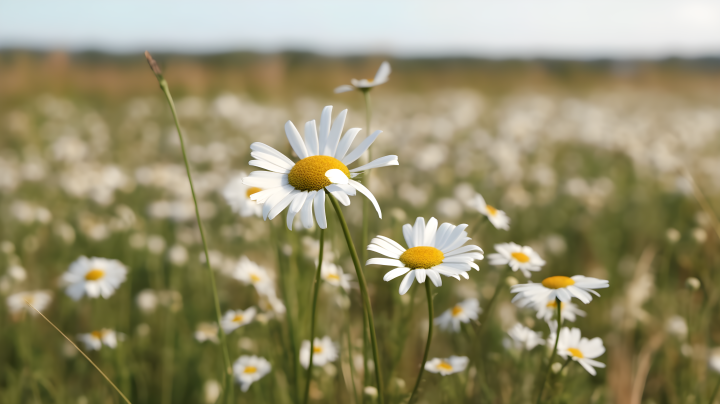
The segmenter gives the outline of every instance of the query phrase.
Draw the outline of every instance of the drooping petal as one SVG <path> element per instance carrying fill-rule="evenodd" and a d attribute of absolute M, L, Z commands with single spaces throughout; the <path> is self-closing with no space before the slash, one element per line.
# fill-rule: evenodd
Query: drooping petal
<path fill-rule="evenodd" d="M 341 204 L 345 206 L 349 206 L 350 204 L 350 200 L 347 194 L 343 191 L 338 189 L 336 185 L 332 185 L 327 187 L 326 186 L 327 191 L 338 200 Z"/>
<path fill-rule="evenodd" d="M 294 125 L 291 121 L 287 121 L 285 125 L 285 130 L 287 138 L 291 146 L 300 159 L 308 158 L 308 153 L 302 138 Z"/>
<path fill-rule="evenodd" d="M 304 204 L 301 211 L 301 219 L 303 226 L 307 229 L 312 228 L 313 224 L 313 217 L 312 208 L 314 199 L 317 191 L 311 191 L 308 195 Z"/>
<path fill-rule="evenodd" d="M 421 268 L 415 270 L 416 274 L 415 275 L 418 282 L 419 283 L 424 283 L 426 279 L 426 270 Z"/>
<path fill-rule="evenodd" d="M 286 223 L 289 230 L 292 230 L 293 221 L 298 212 L 299 213 L 303 206 L 308 195 L 308 192 L 302 192 L 294 198 L 291 203 L 288 209 L 287 218 Z"/>
<path fill-rule="evenodd" d="M 364 195 L 371 201 L 377 212 L 380 218 L 382 219 L 382 215 L 381 210 L 377 201 L 373 194 L 364 186 L 358 182 L 353 180 L 349 180 L 349 185 L 353 187 L 359 191 Z"/>
<path fill-rule="evenodd" d="M 412 285 L 412 284 L 415 279 L 415 272 L 416 271 L 412 270 L 404 277 L 400 285 L 399 290 L 400 295 L 404 295 L 409 289 Z"/>
<path fill-rule="evenodd" d="M 442 286 L 442 280 L 439 274 L 433 269 L 428 269 L 426 272 L 427 277 L 429 278 L 436 287 L 438 287 Z"/>
<path fill-rule="evenodd" d="M 325 191 L 320 189 L 315 196 L 314 207 L 316 220 L 318 225 L 321 229 L 327 229 L 327 224 L 325 210 Z"/>

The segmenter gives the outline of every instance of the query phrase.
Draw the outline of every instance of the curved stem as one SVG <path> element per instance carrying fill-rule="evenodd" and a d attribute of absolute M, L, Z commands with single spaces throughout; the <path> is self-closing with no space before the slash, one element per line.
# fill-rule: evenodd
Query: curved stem
<path fill-rule="evenodd" d="M 718 393 L 719 390 L 720 392 L 720 380 L 718 380 L 718 382 L 716 385 L 708 403 L 711 404 L 713 404 Z"/>
<path fill-rule="evenodd" d="M 346 221 L 336 198 L 331 193 L 326 192 L 327 197 L 329 198 L 336 212 L 344 234 L 356 271 L 363 301 L 368 317 L 368 323 L 375 366 L 375 371 L 378 393 L 378 400 L 380 404 L 384 403 L 384 391 L 381 373 L 381 363 L 379 359 L 379 350 L 375 330 L 371 304 L 367 290 L 367 286 L 364 274 L 360 263 L 359 258 L 350 234 Z"/>
<path fill-rule="evenodd" d="M 204 229 L 200 215 L 197 200 L 185 147 L 184 141 L 176 110 L 167 82 L 162 75 L 158 66 L 147 51 L 145 55 L 157 79 L 170 107 L 179 138 L 183 158 L 194 204 L 196 218 L 202 241 L 208 270 L 210 279 L 217 323 L 221 325 L 221 312 L 215 278 L 211 265 Z M 232 366 L 230 360 L 227 344 L 226 336 L 222 327 L 218 327 L 226 370 L 226 377 L 228 381 L 228 401 L 232 401 L 233 392 L 232 383 Z"/>
<path fill-rule="evenodd" d="M 433 333 L 433 327 L 434 313 L 432 296 L 430 282 L 429 277 L 425 282 L 426 293 L 428 306 L 429 324 L 428 335 L 425 349 L 422 362 L 416 382 L 413 390 L 409 399 L 408 404 L 412 404 L 418 389 L 425 369 L 425 365 L 427 361 Z"/>
<path fill-rule="evenodd" d="M 320 228 L 320 235 L 319 240 L 320 244 L 319 251 L 318 263 L 313 286 L 313 294 L 311 318 L 310 347 L 310 355 L 308 365 L 305 390 L 303 403 L 307 404 L 309 396 L 309 391 L 312 373 L 314 350 L 315 323 L 316 321 L 316 310 L 317 300 L 319 293 L 321 278 L 321 271 L 323 259 L 324 239 L 325 230 Z"/>
<path fill-rule="evenodd" d="M 545 372 L 536 402 L 536 404 L 540 404 L 542 399 L 544 388 L 553 363 L 553 359 L 556 353 L 559 340 L 559 336 L 561 328 L 561 324 L 562 320 L 561 315 L 561 301 L 556 296 L 557 314 L 557 330 L 556 339 L 552 353 L 549 359 L 548 365 Z"/>

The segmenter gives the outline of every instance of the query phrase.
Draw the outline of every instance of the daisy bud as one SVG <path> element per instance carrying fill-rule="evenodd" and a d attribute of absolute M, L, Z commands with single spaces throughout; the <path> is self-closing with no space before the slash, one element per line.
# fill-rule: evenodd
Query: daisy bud
<path fill-rule="evenodd" d="M 690 277 L 686 280 L 685 284 L 688 289 L 692 291 L 695 291 L 699 289 L 701 285 L 701 283 L 699 279 L 695 277 Z"/>
<path fill-rule="evenodd" d="M 377 398 L 378 394 L 377 388 L 376 388 L 372 386 L 366 386 L 364 389 L 364 394 L 368 396 L 373 399 Z"/>
<path fill-rule="evenodd" d="M 556 362 L 552 364 L 551 368 L 552 372 L 556 374 L 560 372 L 563 366 L 561 363 L 557 362 Z"/>

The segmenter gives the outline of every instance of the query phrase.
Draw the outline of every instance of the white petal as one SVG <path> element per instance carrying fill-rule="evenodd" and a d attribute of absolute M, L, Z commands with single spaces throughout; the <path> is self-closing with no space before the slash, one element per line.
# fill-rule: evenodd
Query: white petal
<path fill-rule="evenodd" d="M 257 167 L 265 169 L 273 172 L 286 174 L 290 172 L 290 169 L 284 168 L 264 160 L 252 160 L 247 164 Z"/>
<path fill-rule="evenodd" d="M 399 165 L 398 156 L 394 155 L 388 155 L 374 160 L 371 162 L 362 166 L 354 168 L 349 171 L 354 172 L 358 172 L 376 168 L 379 168 L 388 166 Z"/>
<path fill-rule="evenodd" d="M 382 258 L 370 258 L 366 263 L 366 265 L 379 265 L 386 266 L 401 267 L 405 265 L 400 261 L 396 259 Z"/>
<path fill-rule="evenodd" d="M 338 169 L 329 169 L 325 174 L 326 177 L 334 184 L 348 184 L 349 179 L 346 174 L 342 171 Z"/>
<path fill-rule="evenodd" d="M 424 283 L 426 279 L 426 270 L 424 269 L 417 269 L 415 270 L 416 274 L 415 275 L 418 282 L 419 283 Z"/>
<path fill-rule="evenodd" d="M 350 128 L 345 134 L 340 141 L 334 156 L 337 159 L 342 161 L 350 147 L 356 136 L 361 130 L 360 128 Z"/>
<path fill-rule="evenodd" d="M 292 162 L 288 163 L 287 158 L 280 158 L 275 155 L 269 153 L 257 151 L 250 152 L 252 157 L 259 160 L 264 160 L 269 162 L 277 166 L 288 169 L 292 169 L 294 165 Z"/>
<path fill-rule="evenodd" d="M 308 195 L 308 192 L 302 192 L 294 198 L 291 203 L 288 209 L 287 218 L 286 222 L 289 230 L 293 231 L 292 230 L 293 221 L 296 215 L 302 208 Z"/>
<path fill-rule="evenodd" d="M 401 254 L 397 253 L 397 251 L 393 249 L 389 250 L 380 246 L 376 244 L 369 244 L 366 250 L 376 252 L 390 258 L 398 259 L 399 258 Z"/>
<path fill-rule="evenodd" d="M 287 195 L 274 206 L 270 210 L 268 217 L 271 221 L 275 217 L 290 204 L 297 195 L 301 193 L 301 191 L 295 189 Z"/>
<path fill-rule="evenodd" d="M 281 188 L 267 199 L 263 206 L 263 218 L 266 220 L 272 208 L 276 205 L 282 200 L 289 194 L 296 190 L 291 186 L 286 186 Z"/>
<path fill-rule="evenodd" d="M 285 125 L 285 130 L 287 138 L 291 146 L 301 160 L 309 156 L 302 138 L 292 122 L 288 120 Z"/>
<path fill-rule="evenodd" d="M 410 272 L 410 268 L 403 267 L 399 267 L 392 270 L 388 272 L 384 275 L 383 280 L 387 282 L 400 276 L 405 275 L 409 270 Z"/>
<path fill-rule="evenodd" d="M 391 68 L 389 62 L 384 61 L 380 66 L 373 80 L 373 84 L 377 85 L 385 83 L 388 79 L 391 72 Z"/>
<path fill-rule="evenodd" d="M 354 90 L 354 87 L 350 85 L 343 85 L 336 87 L 334 91 L 337 94 L 346 92 Z"/>
<path fill-rule="evenodd" d="M 335 119 L 330 130 L 328 138 L 324 149 L 321 153 L 327 156 L 334 156 L 340 139 L 346 118 L 347 112 L 347 108 L 346 110 L 341 111 Z"/>
<path fill-rule="evenodd" d="M 353 180 L 349 180 L 349 185 L 353 187 L 359 191 L 364 195 L 371 201 L 377 212 L 381 220 L 382 218 L 381 210 L 377 201 L 373 194 L 364 186 L 358 182 Z"/>
<path fill-rule="evenodd" d="M 341 190 L 333 191 L 333 189 L 338 189 L 332 187 L 337 187 L 336 185 L 332 185 L 327 187 L 326 186 L 327 191 L 331 193 L 331 195 L 335 197 L 341 204 L 345 206 L 349 206 L 350 204 L 350 200 L 348 196 L 345 192 Z"/>
<path fill-rule="evenodd" d="M 451 233 L 451 231 L 456 227 L 448 223 L 444 223 L 440 225 L 436 233 L 435 241 L 434 246 L 437 248 L 445 242 L 447 235 Z"/>
<path fill-rule="evenodd" d="M 430 279 L 435 286 L 438 287 L 442 286 L 442 280 L 440 276 L 435 270 L 431 269 L 430 269 L 426 271 L 427 278 L 431 278 Z"/>
<path fill-rule="evenodd" d="M 319 146 L 318 142 L 317 129 L 316 125 L 315 120 L 312 120 L 305 123 L 305 142 L 308 154 L 311 156 L 319 154 Z"/>
<path fill-rule="evenodd" d="M 317 191 L 311 191 L 308 195 L 304 204 L 301 211 L 301 220 L 305 228 L 308 229 L 312 228 L 313 224 L 313 219 L 312 208 L 314 199 Z"/>
<path fill-rule="evenodd" d="M 428 222 L 425 228 L 424 239 L 424 245 L 429 246 L 433 246 L 436 233 L 438 226 L 438 222 L 436 218 L 432 217 Z"/>
<path fill-rule="evenodd" d="M 411 225 L 409 224 L 405 224 L 402 229 L 403 233 L 407 246 L 408 244 L 408 248 L 412 248 L 416 246 L 415 242 L 413 229 Z"/>
<path fill-rule="evenodd" d="M 413 235 L 415 242 L 416 246 L 425 246 L 424 240 L 425 228 L 425 221 L 423 217 L 418 217 L 413 227 Z"/>
<path fill-rule="evenodd" d="M 270 154 L 284 161 L 292 167 L 295 163 L 282 153 L 273 148 L 272 147 L 260 142 L 255 142 L 250 145 L 251 150 Z"/>
<path fill-rule="evenodd" d="M 404 295 L 409 289 L 412 285 L 412 284 L 415 279 L 415 272 L 416 271 L 412 270 L 404 277 L 400 285 L 399 291 L 400 295 Z"/>
<path fill-rule="evenodd" d="M 327 229 L 327 224 L 325 210 L 325 191 L 320 189 L 315 196 L 314 207 L 316 220 L 318 225 L 321 229 Z"/>
<path fill-rule="evenodd" d="M 364 152 L 369 148 L 379 135 L 382 131 L 378 130 L 365 139 L 350 153 L 342 160 L 342 164 L 349 165 L 361 157 Z"/>
<path fill-rule="evenodd" d="M 243 178 L 243 184 L 251 187 L 268 188 L 280 187 L 288 184 L 288 181 L 286 173 L 282 178 L 283 174 L 267 172 L 265 173 L 270 174 L 276 174 L 281 175 L 281 177 L 274 177 L 276 178 L 268 177 L 252 176 Z"/>
<path fill-rule="evenodd" d="M 332 106 L 326 106 L 323 110 L 321 116 L 318 135 L 319 145 L 319 151 L 323 151 L 327 142 L 330 130 L 331 118 L 332 110 Z"/>
<path fill-rule="evenodd" d="M 385 241 L 391 245 L 396 248 L 402 253 L 406 251 L 405 248 L 400 245 L 400 244 L 389 238 L 381 235 L 378 235 L 377 238 L 378 238 Z"/>

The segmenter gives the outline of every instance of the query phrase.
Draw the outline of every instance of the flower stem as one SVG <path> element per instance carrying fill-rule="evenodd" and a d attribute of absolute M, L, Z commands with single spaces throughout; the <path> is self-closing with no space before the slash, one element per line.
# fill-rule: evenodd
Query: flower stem
<path fill-rule="evenodd" d="M 713 404 L 717 395 L 720 390 L 720 380 L 718 380 L 718 382 L 715 387 L 708 403 L 711 404 Z"/>
<path fill-rule="evenodd" d="M 358 255 L 351 237 L 346 221 L 336 198 L 330 192 L 325 192 L 330 200 L 336 212 L 344 234 L 356 271 L 363 301 L 368 317 L 368 325 L 373 353 L 373 357 L 375 365 L 375 371 L 378 393 L 378 403 L 383 404 L 384 400 L 384 391 L 381 373 L 381 363 L 379 359 L 379 350 L 375 331 L 373 315 L 365 278 L 359 259 Z"/>
<path fill-rule="evenodd" d="M 305 390 L 303 403 L 307 404 L 309 396 L 309 392 L 312 373 L 314 350 L 314 337 L 315 333 L 316 311 L 317 300 L 319 293 L 321 278 L 321 271 L 323 259 L 324 243 L 324 236 L 325 230 L 320 228 L 320 232 L 319 243 L 320 241 L 318 263 L 313 286 L 313 294 L 311 318 L 310 343 L 310 354 L 307 373 Z"/>
<path fill-rule="evenodd" d="M 408 404 L 412 404 L 418 389 L 425 369 L 425 365 L 427 361 L 433 333 L 433 325 L 434 315 L 433 302 L 429 277 L 425 282 L 425 286 L 428 306 L 429 323 L 428 334 L 427 340 L 422 362 L 414 388 L 409 399 Z"/>
<path fill-rule="evenodd" d="M 482 337 L 482 332 L 484 329 L 488 319 L 490 317 L 492 308 L 500 292 L 505 284 L 504 282 L 505 276 L 509 269 L 506 269 L 501 272 L 500 278 L 498 282 L 491 298 L 481 318 L 480 325 L 477 333 L 478 337 Z"/>
<path fill-rule="evenodd" d="M 361 245 L 366 247 L 369 243 L 369 223 L 370 201 L 366 198 L 362 198 L 362 213 L 363 217 L 361 239 Z M 363 325 L 363 353 L 364 385 L 367 385 L 369 372 L 367 368 L 367 335 L 368 331 L 367 326 L 367 309 L 363 308 L 364 312 Z M 369 93 L 370 88 L 363 88 L 362 91 L 365 104 L 366 130 L 366 136 L 370 136 L 371 132 L 371 113 Z M 362 256 L 362 264 L 368 261 L 368 251 L 364 247 L 361 252 Z M 364 182 L 367 188 L 369 184 L 371 170 L 364 173 Z M 368 147 L 366 158 L 361 164 L 366 164 L 371 161 L 371 151 Z M 363 404 L 366 400 L 366 395 L 363 393 Z"/>
<path fill-rule="evenodd" d="M 537 397 L 536 404 L 540 404 L 542 399 L 544 388 L 553 363 L 553 359 L 556 353 L 559 340 L 559 336 L 561 328 L 562 319 L 561 314 L 561 302 L 557 296 L 555 300 L 557 307 L 557 330 L 556 339 L 552 353 L 549 359 L 547 367 L 540 388 L 539 393 Z"/>
<path fill-rule="evenodd" d="M 166 80 L 164 78 L 159 68 L 148 52 L 146 50 L 145 55 L 151 68 L 157 79 L 161 89 L 165 96 L 170 107 L 179 138 L 182 154 L 194 204 L 196 217 L 203 245 L 207 265 L 211 283 L 211 286 L 217 321 L 218 325 L 221 324 L 221 312 L 215 278 L 211 265 L 206 239 L 202 222 L 199 211 L 198 205 L 186 152 L 184 141 L 175 106 Z M 226 371 L 228 402 L 233 402 L 232 398 L 234 394 L 232 386 L 232 367 L 228 350 L 226 336 L 222 327 L 218 327 Z"/>

